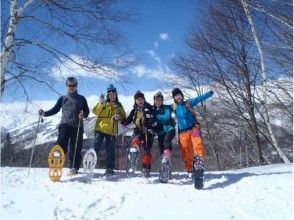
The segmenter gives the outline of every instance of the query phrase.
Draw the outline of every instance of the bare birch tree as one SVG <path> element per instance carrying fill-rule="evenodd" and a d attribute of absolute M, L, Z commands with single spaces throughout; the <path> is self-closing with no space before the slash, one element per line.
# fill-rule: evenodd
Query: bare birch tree
<path fill-rule="evenodd" d="M 0 78 L 1 92 L 1 98 L 8 83 L 17 82 L 25 91 L 32 81 L 45 84 L 50 88 L 54 90 L 54 85 L 50 83 L 49 77 L 52 66 L 57 64 L 66 65 L 66 61 L 78 66 L 82 69 L 99 75 L 111 79 L 120 77 L 119 70 L 133 64 L 134 60 L 130 48 L 126 39 L 123 34 L 122 25 L 134 21 L 136 15 L 132 9 L 124 9 L 117 1 L 93 0 L 81 1 L 75 0 L 71 1 L 63 0 L 28 0 L 22 5 L 24 1 L 10 0 L 10 2 L 3 2 L 2 21 L 1 30 L 2 34 L 1 38 L 2 42 L 1 55 L 1 74 Z"/>
<path fill-rule="evenodd" d="M 270 136 L 274 146 L 278 153 L 285 163 L 290 163 L 289 159 L 288 159 L 279 146 L 274 132 L 272 127 L 271 120 L 269 115 L 268 106 L 267 108 L 268 104 L 267 98 L 268 100 L 267 89 L 267 73 L 264 54 L 261 43 L 260 39 L 259 39 L 257 31 L 256 26 L 250 13 L 247 2 L 244 0 L 240 0 L 244 9 L 246 15 L 248 19 L 256 45 L 260 58 L 260 62 L 262 78 L 263 88 L 263 99 L 261 103 L 261 104 L 263 108 L 263 113 L 265 118 L 265 122 L 269 131 Z M 287 23 L 281 22 L 283 23 L 287 25 Z"/>

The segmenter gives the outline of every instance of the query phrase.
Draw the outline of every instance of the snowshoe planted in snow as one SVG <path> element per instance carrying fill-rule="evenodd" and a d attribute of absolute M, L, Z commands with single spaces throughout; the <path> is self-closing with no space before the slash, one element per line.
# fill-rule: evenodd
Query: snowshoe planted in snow
<path fill-rule="evenodd" d="M 137 164 L 138 157 L 139 153 L 139 150 L 135 147 L 132 146 L 127 149 L 127 159 L 126 168 L 126 172 L 128 176 L 132 176 L 135 172 Z"/>
<path fill-rule="evenodd" d="M 201 189 L 203 188 L 204 172 L 204 162 L 203 158 L 199 156 L 195 156 L 193 162 L 193 171 L 194 187 L 197 189 Z"/>
<path fill-rule="evenodd" d="M 60 181 L 62 174 L 62 170 L 64 165 L 65 159 L 65 155 L 63 149 L 58 145 L 56 145 L 50 150 L 48 158 L 49 172 L 49 177 L 52 182 Z"/>
<path fill-rule="evenodd" d="M 160 167 L 159 177 L 159 181 L 162 183 L 167 183 L 168 181 L 171 177 L 171 164 L 170 157 L 164 156 L 163 156 Z"/>
<path fill-rule="evenodd" d="M 86 182 L 91 182 L 93 178 L 94 172 L 95 167 L 97 163 L 97 157 L 96 153 L 94 149 L 89 149 L 85 154 L 83 160 L 83 177 Z"/>
<path fill-rule="evenodd" d="M 150 176 L 150 169 L 144 168 L 142 170 L 142 174 L 145 178 L 149 178 Z"/>

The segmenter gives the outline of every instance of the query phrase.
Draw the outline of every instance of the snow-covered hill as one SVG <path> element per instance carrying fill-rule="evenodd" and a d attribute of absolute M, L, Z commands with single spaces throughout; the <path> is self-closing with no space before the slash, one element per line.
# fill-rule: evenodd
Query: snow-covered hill
<path fill-rule="evenodd" d="M 19 149 L 27 149 L 31 148 L 36 134 L 36 130 L 38 122 L 38 110 L 41 109 L 48 110 L 54 106 L 56 101 L 51 100 L 49 101 L 34 101 L 30 103 L 21 102 L 9 103 L 0 103 L 0 127 L 2 135 L 4 139 L 6 134 L 9 134 L 12 141 L 12 144 L 16 144 Z M 57 128 L 60 121 L 61 116 L 61 112 L 53 116 L 44 118 L 43 119 L 43 123 L 40 124 L 40 126 L 36 143 L 38 145 L 54 141 L 57 139 L 58 132 Z M 93 138 L 96 119 L 95 115 L 91 112 L 88 119 L 84 121 L 84 129 L 85 127 L 84 139 Z M 123 105 L 127 114 L 131 111 L 134 101 L 133 96 L 119 96 L 120 101 Z M 90 110 L 97 104 L 99 97 L 97 96 L 88 96 L 87 99 Z M 158 91 L 150 91 L 145 93 L 146 100 L 150 102 L 153 100 L 153 95 Z"/>
<path fill-rule="evenodd" d="M 32 147 L 33 140 L 34 138 L 38 120 L 38 110 L 41 109 L 48 110 L 53 107 L 56 101 L 52 100 L 46 101 L 34 101 L 30 103 L 19 102 L 11 103 L 0 103 L 0 126 L 3 139 L 8 134 L 9 134 L 13 144 L 16 144 L 19 149 L 28 149 Z M 40 126 L 38 137 L 36 143 L 38 145 L 55 141 L 58 134 L 57 127 L 60 121 L 61 113 L 50 117 L 44 118 L 44 122 Z M 277 125 L 285 127 L 289 130 L 292 130 L 292 124 L 287 117 L 283 117 L 284 113 L 277 109 L 272 109 L 271 113 L 274 119 L 272 122 Z M 93 137 L 96 118 L 94 114 L 90 112 L 89 119 L 84 121 L 85 129 L 84 139 L 91 138 Z M 126 112 L 129 113 L 133 107 L 134 101 L 133 96 L 129 96 L 119 95 L 119 99 L 124 107 Z M 90 109 L 92 109 L 96 104 L 100 97 L 93 95 L 87 98 Z M 161 90 L 164 95 L 166 104 L 172 103 L 171 93 L 170 89 Z M 153 96 L 158 90 L 153 91 L 144 91 L 145 97 L 149 103 L 153 104 Z M 196 92 L 191 90 L 183 89 L 184 93 L 190 97 L 198 96 Z M 213 99 L 215 103 L 220 102 L 218 95 L 215 95 Z M 276 94 L 279 94 L 280 90 L 272 86 Z M 208 91 L 211 87 L 205 86 L 202 91 Z M 225 93 L 222 88 L 220 90 L 223 97 Z M 275 98 L 272 94 L 270 101 Z M 291 99 L 286 102 L 292 103 Z M 293 89 L 289 87 L 289 92 Z"/>
<path fill-rule="evenodd" d="M 126 178 L 125 173 L 120 173 L 111 180 L 106 180 L 102 174 L 103 170 L 95 170 L 95 175 L 92 184 L 82 183 L 82 174 L 75 177 L 62 177 L 62 181 L 57 183 L 51 182 L 48 177 L 48 169 L 40 168 L 31 169 L 30 179 L 27 178 L 27 168 L 1 168 L 1 219 L 10 220 L 20 219 L 24 220 L 69 219 L 102 219 L 121 220 L 144 219 L 148 220 L 169 219 L 196 219 L 207 220 L 246 219 L 287 220 L 293 219 L 293 165 L 275 165 L 220 172 L 206 172 L 205 188 L 200 191 L 193 188 L 192 181 L 183 173 L 173 173 L 173 179 L 167 184 L 159 184 L 158 179 L 158 174 L 154 173 L 149 180 L 143 178 L 138 175 L 130 179 Z"/>

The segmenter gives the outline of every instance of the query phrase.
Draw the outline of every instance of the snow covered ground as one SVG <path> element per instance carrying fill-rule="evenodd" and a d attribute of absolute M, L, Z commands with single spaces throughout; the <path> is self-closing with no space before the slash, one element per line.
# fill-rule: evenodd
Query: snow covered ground
<path fill-rule="evenodd" d="M 173 173 L 173 179 L 167 184 L 158 183 L 158 174 L 154 173 L 148 180 L 138 175 L 130 179 L 126 178 L 125 173 L 120 173 L 109 181 L 102 176 L 103 170 L 95 170 L 95 175 L 92 184 L 82 183 L 82 174 L 71 178 L 63 176 L 61 182 L 55 183 L 51 182 L 48 177 L 48 169 L 42 168 L 33 168 L 29 179 L 27 179 L 27 168 L 11 168 L 7 167 L 1 168 L 1 219 L 8 220 L 61 219 L 108 219 L 121 220 L 144 219 L 148 220 L 157 219 L 199 219 L 203 220 L 230 219 L 240 219 L 287 220 L 293 219 L 293 165 L 281 164 L 228 171 L 216 172 L 206 172 L 205 188 L 200 191 L 193 188 L 192 181 L 183 173 Z"/>

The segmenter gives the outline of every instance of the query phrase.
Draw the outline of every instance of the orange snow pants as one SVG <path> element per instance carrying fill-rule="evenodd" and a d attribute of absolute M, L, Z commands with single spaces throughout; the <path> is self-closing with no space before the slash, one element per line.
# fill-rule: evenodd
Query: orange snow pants
<path fill-rule="evenodd" d="M 191 172 L 192 171 L 193 163 L 193 156 L 201 156 L 204 160 L 206 156 L 202 140 L 200 125 L 196 125 L 193 129 L 190 130 L 185 132 L 181 132 L 179 135 L 180 145 L 183 159 L 185 163 L 185 167 L 187 171 Z"/>

